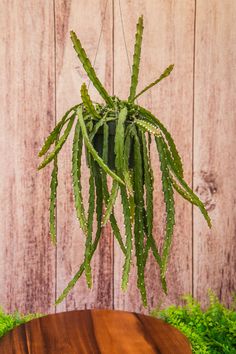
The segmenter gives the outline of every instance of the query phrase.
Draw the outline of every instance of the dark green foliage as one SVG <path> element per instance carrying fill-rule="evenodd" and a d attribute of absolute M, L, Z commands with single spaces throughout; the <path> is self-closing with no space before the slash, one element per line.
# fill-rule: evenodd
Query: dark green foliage
<path fill-rule="evenodd" d="M 125 184 L 124 183 L 121 178 L 110 169 L 104 162 L 102 158 L 100 158 L 98 154 L 94 148 L 88 136 L 88 135 L 85 123 L 84 122 L 82 110 L 80 107 L 77 112 L 78 114 L 78 118 L 82 133 L 85 144 L 87 148 L 87 149 L 92 156 L 94 160 L 98 163 L 103 170 L 113 178 L 119 182 L 123 184 Z"/>
<path fill-rule="evenodd" d="M 155 127 L 160 129 L 169 146 L 170 152 L 172 156 L 174 163 L 176 166 L 176 168 L 182 178 L 183 176 L 183 168 L 181 160 L 173 139 L 171 135 L 162 123 L 150 112 L 144 108 L 139 106 L 135 108 L 139 111 L 142 118 L 147 120 L 148 122 L 153 124 Z"/>
<path fill-rule="evenodd" d="M 58 141 L 53 151 L 47 155 L 44 161 L 39 165 L 38 169 L 40 169 L 44 168 L 47 164 L 51 162 L 59 152 L 63 146 L 67 139 L 72 128 L 76 115 L 75 113 L 74 113 L 69 121 L 64 133 L 60 139 Z"/>
<path fill-rule="evenodd" d="M 143 154 L 144 174 L 144 182 L 146 193 L 146 211 L 144 210 L 145 215 L 146 213 L 147 235 L 147 240 L 144 255 L 144 263 L 146 263 L 146 259 L 148 254 L 149 249 L 151 245 L 152 232 L 153 228 L 153 172 L 151 166 L 151 162 L 149 158 L 148 153 L 146 141 L 146 137 L 144 133 L 141 133 L 143 150 Z"/>
<path fill-rule="evenodd" d="M 99 119 L 101 118 L 95 109 L 92 102 L 90 97 L 85 83 L 81 86 L 81 98 L 85 108 L 86 108 L 87 111 L 91 116 L 92 117 Z"/>
<path fill-rule="evenodd" d="M 141 16 L 138 21 L 133 60 L 130 94 L 127 101 L 122 101 L 118 98 L 109 95 L 97 77 L 92 65 L 74 32 L 71 32 L 71 38 L 79 58 L 88 76 L 104 100 L 105 104 L 92 102 L 85 84 L 81 86 L 81 95 L 82 103 L 71 108 L 63 117 L 46 140 L 39 154 L 41 157 L 47 154 L 38 169 L 45 167 L 52 160 L 54 164 L 51 183 L 50 220 L 50 231 L 53 242 L 56 242 L 56 220 L 55 216 L 57 181 L 58 168 L 57 163 L 58 154 L 69 136 L 75 120 L 74 136 L 72 151 L 72 175 L 76 214 L 82 230 L 85 236 L 85 251 L 84 260 L 76 274 L 56 302 L 61 302 L 85 271 L 88 287 L 92 286 L 92 278 L 91 261 L 102 234 L 102 227 L 110 221 L 113 233 L 124 255 L 124 261 L 122 279 L 122 289 L 127 288 L 132 259 L 132 251 L 134 247 L 137 269 L 137 283 L 144 306 L 148 305 L 145 281 L 145 268 L 149 253 L 153 254 L 160 271 L 163 290 L 167 293 L 167 287 L 165 278 L 172 241 L 175 220 L 174 197 L 175 190 L 185 199 L 198 207 L 211 227 L 210 219 L 203 204 L 183 179 L 183 168 L 180 156 L 171 135 L 161 121 L 150 112 L 134 103 L 135 98 L 145 92 L 170 74 L 174 65 L 169 66 L 160 77 L 136 95 L 138 80 L 143 29 L 143 20 Z M 150 152 L 152 136 L 155 138 L 157 152 L 159 156 L 166 213 L 166 225 L 163 248 L 156 244 L 156 237 L 153 233 L 153 188 L 156 171 L 152 171 Z M 87 166 L 90 172 L 89 185 L 89 205 L 87 215 L 84 207 L 81 184 L 83 174 L 81 170 L 82 147 L 85 148 Z M 120 195 L 123 210 L 125 231 L 122 235 L 113 210 Z M 94 212 L 96 212 L 97 230 L 93 230 Z M 108 176 L 112 181 L 112 189 L 108 189 Z M 110 156 L 114 156 L 115 163 L 111 166 Z M 102 142 L 98 148 L 96 144 L 98 137 Z M 65 125 L 65 131 L 61 134 Z"/>
<path fill-rule="evenodd" d="M 130 93 L 129 98 L 128 100 L 132 102 L 134 99 L 136 94 L 136 90 L 138 82 L 139 70 L 141 55 L 142 36 L 144 27 L 143 26 L 143 16 L 141 16 L 138 21 L 137 25 L 137 29 L 135 38 L 135 42 L 133 58 L 133 62 L 131 80 Z"/>
<path fill-rule="evenodd" d="M 147 304 L 146 292 L 145 283 L 144 270 L 145 266 L 144 261 L 144 222 L 143 218 L 144 198 L 143 173 L 143 167 L 141 151 L 142 147 L 139 140 L 139 136 L 135 127 L 132 132 L 133 132 L 134 142 L 134 172 L 133 183 L 135 211 L 134 220 L 135 249 L 137 264 L 138 276 L 137 281 L 137 285 L 140 290 L 141 295 L 144 306 L 148 305 Z"/>
<path fill-rule="evenodd" d="M 75 50 L 87 74 L 94 86 L 98 91 L 102 97 L 109 106 L 113 106 L 113 102 L 111 98 L 103 86 L 98 78 L 90 61 L 87 56 L 85 51 L 82 46 L 80 41 L 77 37 L 75 33 L 71 30 L 71 39 L 73 43 L 74 47 Z"/>
<path fill-rule="evenodd" d="M 72 153 L 72 174 L 74 194 L 75 206 L 77 214 L 77 217 L 80 223 L 81 228 L 85 234 L 86 236 L 87 234 L 87 222 L 85 214 L 85 209 L 83 203 L 82 191 L 80 179 L 81 179 L 81 166 L 82 148 L 82 144 L 83 144 L 81 131 L 80 126 L 78 120 L 77 122 L 74 135 Z"/>
<path fill-rule="evenodd" d="M 146 138 L 144 133 L 141 134 L 142 138 L 143 153 L 144 171 L 144 182 L 146 193 L 146 211 L 144 208 L 144 216 L 146 223 L 147 228 L 146 233 L 147 238 L 145 247 L 144 252 L 144 267 L 145 265 L 150 247 L 154 256 L 160 268 L 162 264 L 161 257 L 158 250 L 152 233 L 153 233 L 153 173 L 149 153 L 147 147 Z"/>
<path fill-rule="evenodd" d="M 125 107 L 123 108 L 122 108 L 118 116 L 115 138 L 115 144 L 114 148 L 115 152 L 115 164 L 117 171 L 121 174 L 122 174 L 124 161 L 124 147 L 125 129 L 124 127 L 125 121 L 127 117 L 127 108 Z"/>
<path fill-rule="evenodd" d="M 236 354 L 236 302 L 234 302 L 229 309 L 219 302 L 216 296 L 212 293 L 209 294 L 210 301 L 210 305 L 204 312 L 201 308 L 200 304 L 190 296 L 185 296 L 184 298 L 187 305 L 181 306 L 175 306 L 173 305 L 166 309 L 162 310 L 154 310 L 151 314 L 156 317 L 160 318 L 179 329 L 182 333 L 186 335 L 191 343 L 192 347 L 193 353 L 198 354 Z"/>
<path fill-rule="evenodd" d="M 121 193 L 121 199 L 123 207 L 124 220 L 125 226 L 126 241 L 125 250 L 125 260 L 123 268 L 122 281 L 122 289 L 124 290 L 127 288 L 128 282 L 131 263 L 132 242 L 132 223 L 131 210 L 129 201 L 126 189 L 123 185 L 120 189 Z"/>
<path fill-rule="evenodd" d="M 164 199 L 166 207 L 166 228 L 164 241 L 162 253 L 161 278 L 163 285 L 165 291 L 167 292 L 166 286 L 164 284 L 166 283 L 165 279 L 165 275 L 166 271 L 168 258 L 170 250 L 175 221 L 174 197 L 173 193 L 172 182 L 171 180 L 167 162 L 165 157 L 166 157 L 165 147 L 164 146 L 162 137 L 155 137 L 157 148 L 159 154 L 161 173 L 162 171 L 162 188 L 164 196 Z"/>
<path fill-rule="evenodd" d="M 85 262 L 83 262 L 80 267 L 78 271 L 74 276 L 62 293 L 58 298 L 55 303 L 56 305 L 62 302 L 64 299 L 75 285 L 76 283 L 82 275 L 85 269 Z M 91 260 L 95 251 L 96 251 L 97 247 L 98 244 L 102 233 L 97 231 L 95 239 L 91 247 L 91 248 L 88 261 L 91 262 Z M 99 228 L 98 230 L 100 231 Z"/>
<path fill-rule="evenodd" d="M 64 125 L 71 117 L 68 118 L 69 114 L 77 109 L 80 105 L 76 105 L 68 110 L 64 115 L 62 118 L 55 127 L 51 133 L 47 138 L 43 146 L 39 152 L 38 155 L 40 157 L 47 153 L 51 146 L 57 139 L 60 132 Z"/>
<path fill-rule="evenodd" d="M 125 248 L 120 231 L 115 217 L 112 210 L 110 217 L 110 221 L 114 235 L 120 246 L 123 253 L 125 254 L 126 252 Z M 103 138 L 103 159 L 106 164 L 108 160 L 108 142 L 109 136 L 108 131 L 108 127 L 107 123 L 104 123 L 103 132 L 104 133 Z M 106 175 L 102 169 L 101 173 L 102 179 L 102 185 L 104 197 L 104 201 L 107 208 L 107 206 L 110 197 L 109 194 L 107 183 L 107 179 Z"/>
<path fill-rule="evenodd" d="M 162 142 L 166 161 L 171 171 L 174 175 L 180 184 L 183 188 L 183 189 L 175 182 L 173 178 L 171 179 L 172 181 L 173 186 L 178 193 L 193 204 L 199 207 L 199 208 L 208 224 L 209 227 L 211 227 L 211 221 L 206 209 L 205 209 L 204 205 L 198 197 L 187 184 L 182 177 L 182 175 L 178 169 L 176 165 L 175 160 L 172 158 L 164 139 L 162 139 Z"/>
<path fill-rule="evenodd" d="M 94 173 L 92 164 L 90 160 L 90 155 L 89 157 L 90 176 L 89 181 L 89 198 L 88 219 L 88 230 L 86 238 L 85 249 L 85 272 L 87 283 L 89 288 L 91 288 L 92 284 L 91 268 L 90 263 L 90 257 L 92 245 L 93 224 L 93 220 L 95 205 L 95 194 L 94 177 Z"/>
<path fill-rule="evenodd" d="M 155 136 L 160 136 L 161 134 L 160 130 L 157 128 L 152 124 L 143 120 L 136 119 L 135 121 L 136 125 L 138 125 L 141 129 L 142 130 L 145 132 L 147 132 Z"/>
<path fill-rule="evenodd" d="M 106 207 L 106 211 L 103 218 L 102 223 L 103 227 L 105 225 L 110 218 L 110 216 L 112 213 L 114 204 L 115 204 L 119 188 L 119 185 L 117 181 L 113 181 L 113 183 L 110 195 L 108 199 L 107 198 Z"/>
<path fill-rule="evenodd" d="M 133 193 L 132 179 L 131 175 L 132 173 L 130 169 L 129 168 L 129 160 L 131 152 L 131 145 L 132 141 L 131 132 L 132 126 L 133 125 L 129 124 L 126 130 L 125 138 L 124 143 L 124 147 L 123 166 L 123 174 L 125 183 L 129 193 L 132 197 Z"/>
<path fill-rule="evenodd" d="M 141 95 L 151 88 L 157 84 L 162 80 L 168 76 L 169 76 L 174 67 L 173 63 L 172 65 L 171 65 L 165 69 L 165 70 L 158 79 L 153 82 L 146 87 L 138 94 L 134 97 L 133 101 L 139 97 Z"/>
<path fill-rule="evenodd" d="M 50 191 L 51 191 L 50 196 L 50 205 L 49 209 L 50 215 L 50 230 L 51 240 L 54 245 L 56 245 L 56 199 L 57 195 L 58 177 L 58 168 L 57 155 L 54 159 L 54 164 L 51 176 Z"/>
<path fill-rule="evenodd" d="M 92 126 L 91 133 L 90 131 L 89 137 L 90 141 L 92 141 L 97 133 L 98 133 L 99 129 L 102 128 L 103 125 L 108 121 L 107 117 L 104 117 L 100 119 L 93 125 Z"/>
<path fill-rule="evenodd" d="M 94 176 L 95 182 L 96 204 L 96 217 L 97 225 L 96 238 L 100 238 L 101 233 L 102 229 L 102 223 L 103 203 L 103 193 L 102 180 L 100 168 L 97 164 L 97 163 L 91 160 L 91 164 L 93 165 Z"/>

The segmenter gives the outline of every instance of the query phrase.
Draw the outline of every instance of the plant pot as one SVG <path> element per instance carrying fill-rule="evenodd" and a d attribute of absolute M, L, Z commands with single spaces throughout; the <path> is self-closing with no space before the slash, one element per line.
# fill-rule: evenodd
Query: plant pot
<path fill-rule="evenodd" d="M 116 121 L 109 121 L 107 122 L 109 131 L 108 142 L 108 160 L 107 164 L 108 166 L 111 170 L 115 170 L 115 153 L 114 149 L 115 145 Z M 103 152 L 103 127 L 101 127 L 95 135 L 93 141 L 93 145 L 95 149 L 101 158 L 102 158 Z M 134 144 L 132 139 L 131 144 L 129 160 L 129 168 L 132 169 L 134 165 Z"/>

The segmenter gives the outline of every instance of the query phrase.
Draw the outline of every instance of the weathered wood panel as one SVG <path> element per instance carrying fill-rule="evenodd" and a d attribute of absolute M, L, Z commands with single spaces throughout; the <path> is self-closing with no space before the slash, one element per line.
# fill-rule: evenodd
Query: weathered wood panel
<path fill-rule="evenodd" d="M 11 311 L 19 310 L 25 312 L 52 312 L 55 289 L 55 251 L 50 244 L 48 234 L 48 190 L 49 170 L 37 172 L 37 166 L 39 162 L 37 155 L 44 138 L 54 124 L 54 58 L 53 13 L 52 2 L 32 1 L 27 0 L 22 2 L 13 0 L 0 2 L 0 34 L 1 38 L 0 55 L 1 80 L 0 89 L 0 163 L 1 167 L 0 184 L 0 291 L 0 303 L 6 310 Z"/>
<path fill-rule="evenodd" d="M 37 154 L 43 140 L 66 109 L 75 103 L 80 102 L 80 86 L 83 81 L 88 81 L 72 47 L 68 31 L 72 29 L 77 32 L 92 61 L 96 55 L 102 22 L 104 22 L 95 68 L 110 93 L 115 87 L 115 94 L 123 98 L 128 96 L 130 76 L 121 25 L 119 1 L 105 0 L 94 1 L 58 0 L 54 2 L 3 0 L 0 5 L 1 46 L 0 51 L 1 82 L 0 87 L 0 159 L 2 167 L 0 181 L 1 220 L 0 225 L 0 305 L 9 310 L 53 312 L 54 295 L 59 295 L 78 268 L 83 259 L 84 239 L 75 216 L 70 175 L 71 161 L 71 139 L 63 149 L 59 167 L 62 171 L 59 176 L 58 221 L 58 246 L 57 251 L 51 246 L 48 229 L 49 184 L 51 167 L 37 173 L 36 168 L 39 162 Z M 139 103 L 156 113 L 172 133 L 183 158 L 186 180 L 192 184 L 192 165 L 194 169 L 194 189 L 206 203 L 213 220 L 213 230 L 209 231 L 202 216 L 194 209 L 194 220 L 192 225 L 192 209 L 186 202 L 176 197 L 176 227 L 168 274 L 169 296 L 165 296 L 161 291 L 158 272 L 154 260 L 150 257 L 146 274 L 150 307 L 178 303 L 180 294 L 193 292 L 202 303 L 206 302 L 206 288 L 212 288 L 226 304 L 230 302 L 230 294 L 235 288 L 235 199 L 232 195 L 235 181 L 235 104 L 233 100 L 235 89 L 234 71 L 236 52 L 236 3 L 232 0 L 222 2 L 198 0 L 172 1 L 121 1 L 121 5 L 129 59 L 132 65 L 132 57 L 135 27 L 138 16 L 143 13 L 145 26 L 139 88 L 153 80 L 171 63 L 176 63 L 172 75 L 140 99 Z M 128 292 L 122 293 L 120 286 L 123 257 L 115 244 L 115 259 L 113 259 L 113 242 L 110 227 L 105 230 L 103 241 L 93 262 L 94 286 L 92 290 L 88 290 L 83 277 L 64 303 L 58 307 L 57 311 L 88 307 L 113 307 L 133 311 L 144 312 L 136 286 L 135 265 L 132 270 Z M 164 224 L 164 209 L 162 193 L 160 186 L 159 163 L 153 148 L 153 165 L 156 177 L 155 210 L 155 233 L 157 240 L 161 240 Z M 88 173 L 84 168 L 83 186 L 88 200 Z M 99 97 L 90 84 L 90 92 L 95 101 Z M 117 207 L 116 214 L 122 224 L 121 208 Z M 196 20 L 195 39 L 194 24 Z"/>
<path fill-rule="evenodd" d="M 78 35 L 88 55 L 93 63 L 97 51 L 95 70 L 109 92 L 112 92 L 112 67 L 113 63 L 112 42 L 112 1 L 103 0 L 97 1 L 61 1 L 57 0 L 55 9 L 56 27 L 56 50 L 57 64 L 56 69 L 57 105 L 57 116 L 58 120 L 67 108 L 81 101 L 80 92 L 81 83 L 88 82 L 87 76 L 72 46 L 69 36 L 69 32 L 72 28 Z M 79 227 L 75 212 L 72 194 L 71 167 L 71 144 L 67 143 L 63 150 L 59 165 L 59 185 L 58 192 L 59 196 L 57 217 L 58 223 L 57 281 L 57 295 L 59 295 L 68 282 L 74 275 L 83 260 L 85 239 Z M 100 307 L 107 308 L 112 307 L 113 297 L 113 241 L 108 227 L 104 231 L 103 239 L 92 262 L 93 268 L 93 289 L 89 290 L 86 284 L 84 275 L 79 281 L 68 297 L 61 305 L 57 307 L 57 311 L 88 307 L 87 308 Z M 86 203 L 88 199 L 88 185 L 89 173 L 86 169 L 84 163 L 82 176 Z M 92 99 L 102 101 L 91 83 L 89 88 Z M 101 28 L 102 30 L 99 49 L 98 45 Z"/>
<path fill-rule="evenodd" d="M 236 256 L 236 245 L 235 232 L 236 228 L 235 203 L 235 192 L 236 168 L 235 157 L 236 147 L 235 143 L 236 125 L 235 95 L 236 89 L 235 71 L 236 53 L 236 2 L 230 0 L 222 1 L 207 1 L 201 0 L 197 2 L 196 15 L 196 42 L 195 65 L 194 142 L 194 189 L 199 193 L 206 204 L 213 221 L 213 227 L 210 232 L 198 211 L 194 211 L 194 295 L 206 304 L 206 292 L 209 287 L 227 304 L 230 300 L 230 293 L 235 292 Z"/>
<path fill-rule="evenodd" d="M 194 1 L 172 1 L 121 1 L 125 34 L 129 59 L 132 66 L 132 57 L 134 41 L 135 27 L 138 18 L 142 13 L 144 17 L 144 29 L 142 59 L 139 90 L 147 84 L 155 80 L 169 64 L 175 63 L 175 68 L 170 77 L 164 80 L 161 84 L 139 99 L 139 103 L 156 113 L 172 133 L 182 156 L 185 167 L 185 178 L 191 185 L 192 171 L 192 132 L 193 74 L 194 12 Z M 192 287 L 192 226 L 191 207 L 186 202 L 176 197 L 176 225 L 167 278 L 169 290 L 169 296 L 165 296 L 161 289 L 159 279 L 159 272 L 152 256 L 150 257 L 146 273 L 149 304 L 151 308 L 161 303 L 165 305 L 179 302 L 179 296 L 185 293 L 191 293 Z M 121 26 L 119 3 L 118 0 L 115 4 L 114 80 L 115 94 L 124 98 L 128 97 L 130 75 Z M 120 281 L 123 261 L 123 257 L 116 247 L 115 252 L 115 269 L 114 276 L 115 298 L 115 308 L 134 310 L 139 312 L 144 310 L 140 302 L 140 297 L 136 287 L 136 266 L 133 267 L 127 293 L 123 294 L 120 288 Z M 153 149 L 153 166 L 156 178 L 154 234 L 158 244 L 163 233 L 165 210 L 160 183 L 159 165 L 158 158 Z"/>

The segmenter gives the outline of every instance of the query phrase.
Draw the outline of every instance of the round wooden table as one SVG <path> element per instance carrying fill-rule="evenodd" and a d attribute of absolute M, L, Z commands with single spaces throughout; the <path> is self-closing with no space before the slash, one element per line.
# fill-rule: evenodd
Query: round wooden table
<path fill-rule="evenodd" d="M 3 354 L 108 354 L 151 354 L 155 353 L 168 354 L 188 354 L 192 353 L 189 343 L 183 334 L 181 334 L 178 330 L 162 321 L 149 316 L 126 312 L 106 310 L 84 310 L 80 311 L 74 311 L 49 315 L 29 322 L 16 328 L 0 339 L 0 353 Z"/>

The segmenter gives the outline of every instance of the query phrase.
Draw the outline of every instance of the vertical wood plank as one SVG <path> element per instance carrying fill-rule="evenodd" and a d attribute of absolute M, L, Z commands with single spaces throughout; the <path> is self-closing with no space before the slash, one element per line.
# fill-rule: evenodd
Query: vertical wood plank
<path fill-rule="evenodd" d="M 72 46 L 69 31 L 73 29 L 79 37 L 89 57 L 93 63 L 95 57 L 101 28 L 102 32 L 95 67 L 97 74 L 109 93 L 112 91 L 112 67 L 113 63 L 112 46 L 112 0 L 106 0 L 78 1 L 74 0 L 68 1 L 57 0 L 55 8 L 56 27 L 57 79 L 57 116 L 58 120 L 67 108 L 81 101 L 80 92 L 81 83 L 88 82 L 87 76 Z M 78 269 L 84 258 L 84 251 L 85 239 L 79 227 L 76 217 L 72 193 L 71 170 L 71 139 L 63 149 L 59 167 L 58 210 L 57 214 L 58 226 L 57 280 L 57 295 L 59 295 Z M 96 307 L 111 308 L 113 301 L 113 242 L 109 227 L 104 230 L 100 246 L 97 250 L 92 262 L 93 268 L 93 286 L 92 290 L 87 289 L 84 274 L 78 282 L 65 301 L 57 307 L 57 311 L 67 310 L 77 308 L 91 308 Z M 83 163 L 82 182 L 86 204 L 88 199 L 88 185 L 89 173 Z M 89 91 L 93 100 L 101 101 L 101 99 L 90 83 Z"/>
<path fill-rule="evenodd" d="M 194 211 L 194 295 L 198 297 L 202 303 L 206 304 L 207 289 L 211 288 L 227 305 L 230 301 L 231 293 L 235 291 L 236 255 L 236 249 L 235 232 L 236 228 L 235 205 L 235 198 L 233 192 L 235 188 L 236 172 L 235 153 L 236 149 L 235 140 L 236 128 L 235 111 L 235 98 L 236 86 L 235 73 L 236 51 L 236 2 L 229 0 L 223 2 L 198 0 L 196 11 L 196 48 L 195 81 L 194 138 L 194 187 L 205 202 L 213 222 L 213 227 L 210 232 L 198 211 Z"/>
<path fill-rule="evenodd" d="M 39 160 L 37 155 L 44 138 L 53 126 L 54 116 L 54 58 L 53 13 L 52 2 L 32 1 L 27 0 L 22 2 L 14 0 L 7 1 L 3 0 L 0 5 L 0 35 L 1 39 L 0 54 L 1 81 L 0 88 L 0 163 L 1 167 L 0 188 L 0 304 L 7 311 L 37 312 L 48 313 L 54 311 L 53 305 L 55 292 L 55 251 L 52 247 L 49 240 L 48 215 L 48 182 L 50 174 L 49 170 L 37 172 L 37 167 Z"/>
<path fill-rule="evenodd" d="M 193 61 L 194 27 L 194 1 L 163 1 L 159 0 L 146 2 L 140 1 L 121 1 L 125 34 L 128 50 L 128 55 L 132 66 L 132 57 L 137 18 L 142 14 L 144 15 L 144 29 L 142 59 L 139 89 L 156 79 L 169 64 L 174 63 L 176 67 L 170 77 L 164 80 L 161 84 L 139 99 L 139 103 L 151 110 L 158 116 L 172 133 L 182 157 L 185 168 L 185 177 L 191 186 L 192 170 L 192 143 Z M 177 196 L 176 201 L 176 224 L 172 250 L 169 263 L 167 279 L 169 291 L 168 297 L 164 295 L 161 289 L 159 279 L 159 272 L 152 256 L 150 256 L 146 272 L 149 306 L 148 310 L 160 304 L 167 305 L 180 302 L 179 296 L 185 293 L 191 293 L 192 287 L 192 227 L 191 206 Z M 118 0 L 115 4 L 115 31 L 114 80 L 115 94 L 123 98 L 127 98 L 129 90 L 129 79 L 130 75 L 122 32 L 119 5 Z M 120 283 L 123 261 L 123 257 L 115 247 L 115 309 L 126 309 L 130 311 L 145 312 L 141 304 L 139 294 L 136 288 L 136 264 L 134 263 L 127 293 L 123 294 L 120 288 Z M 155 197 L 154 201 L 155 207 L 154 234 L 156 241 L 160 245 L 164 229 L 165 208 L 160 183 L 159 163 L 157 155 L 153 148 L 153 166 L 155 177 Z"/>
<path fill-rule="evenodd" d="M 80 84 L 88 81 L 72 47 L 69 37 L 69 30 L 73 28 L 77 33 L 92 60 L 95 55 L 107 0 L 94 1 L 55 0 L 55 9 L 52 2 L 2 0 L 0 6 L 1 47 L 0 52 L 1 81 L 0 88 L 0 157 L 2 169 L 0 179 L 1 220 L 0 225 L 0 304 L 7 310 L 53 312 L 55 284 L 55 250 L 50 244 L 48 232 L 48 207 L 50 167 L 37 173 L 36 168 L 39 162 L 37 154 L 44 138 L 54 126 L 55 113 L 54 93 L 56 89 L 57 120 L 70 105 L 80 102 Z M 192 167 L 192 143 L 194 144 L 194 189 L 205 202 L 213 220 L 213 228 L 210 232 L 198 210 L 194 209 L 194 295 L 206 304 L 206 289 L 211 287 L 227 305 L 230 301 L 230 294 L 235 288 L 235 200 L 231 196 L 235 181 L 234 137 L 236 129 L 234 115 L 235 111 L 233 99 L 236 84 L 233 76 L 236 48 L 234 39 L 236 34 L 235 2 L 231 0 L 223 2 L 196 0 L 196 39 L 194 119 L 194 138 L 192 142 L 194 13 L 194 0 L 179 1 L 167 0 L 147 2 L 122 0 L 121 4 L 129 59 L 132 63 L 135 26 L 138 16 L 143 12 L 145 25 L 139 89 L 157 77 L 168 64 L 175 63 L 175 68 L 171 76 L 140 99 L 139 103 L 156 113 L 172 133 L 183 158 L 186 179 L 191 185 Z M 136 288 L 135 263 L 132 270 L 128 292 L 123 295 L 120 285 L 123 257 L 115 245 L 114 276 L 114 300 L 113 295 L 113 242 L 109 226 L 105 231 L 103 241 L 93 262 L 94 286 L 91 291 L 87 289 L 84 278 L 80 280 L 75 289 L 57 311 L 88 307 L 112 307 L 114 301 L 115 308 L 145 312 L 141 305 L 139 294 Z M 184 293 L 190 293 L 192 288 L 192 226 L 191 207 L 176 197 L 176 225 L 168 275 L 169 296 L 165 297 L 160 288 L 159 275 L 154 260 L 150 257 L 146 274 L 150 308 L 162 302 L 163 306 L 179 302 L 179 296 Z M 57 295 L 61 293 L 83 259 L 84 239 L 75 216 L 70 177 L 71 139 L 64 148 L 60 164 L 58 211 Z M 112 92 L 112 68 L 113 64 L 112 43 L 112 0 L 108 0 L 101 40 L 95 67 L 108 92 Z M 129 91 L 129 71 L 121 27 L 119 2 L 115 0 L 115 43 L 115 73 L 114 82 L 116 95 L 126 99 Z M 153 165 L 156 177 L 155 188 L 155 223 L 154 230 L 157 240 L 162 238 L 164 221 L 164 206 L 160 184 L 159 163 L 153 148 Z M 56 88 L 54 84 L 54 14 L 56 22 Z M 83 183 L 86 199 L 88 195 L 88 172 L 84 168 Z M 91 84 L 90 93 L 95 100 L 99 98 Z M 115 211 L 122 223 L 121 207 Z"/>

